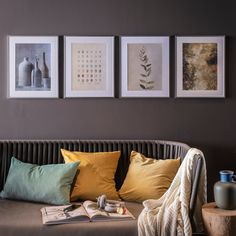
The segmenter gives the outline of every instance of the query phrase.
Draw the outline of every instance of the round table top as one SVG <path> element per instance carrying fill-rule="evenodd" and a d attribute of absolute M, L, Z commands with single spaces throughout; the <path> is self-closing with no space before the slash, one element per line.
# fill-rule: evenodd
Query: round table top
<path fill-rule="evenodd" d="M 236 216 L 236 209 L 234 210 L 225 210 L 217 207 L 215 202 L 211 202 L 211 203 L 204 204 L 202 208 L 202 211 L 204 211 L 208 213 L 209 214 L 216 214 L 222 216 Z"/>

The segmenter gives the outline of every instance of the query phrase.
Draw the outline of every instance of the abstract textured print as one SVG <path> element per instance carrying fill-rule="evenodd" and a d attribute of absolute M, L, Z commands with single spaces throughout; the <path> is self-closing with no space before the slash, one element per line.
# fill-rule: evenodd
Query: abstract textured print
<path fill-rule="evenodd" d="M 183 90 L 217 90 L 217 43 L 184 43 L 183 46 Z"/>

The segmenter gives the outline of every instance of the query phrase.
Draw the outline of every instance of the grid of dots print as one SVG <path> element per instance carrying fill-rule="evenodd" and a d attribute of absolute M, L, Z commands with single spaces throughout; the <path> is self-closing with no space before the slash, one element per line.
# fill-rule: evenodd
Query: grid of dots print
<path fill-rule="evenodd" d="M 100 83 L 102 79 L 102 67 L 101 62 L 102 64 L 101 57 L 102 59 L 102 54 L 101 50 L 78 50 L 77 54 L 78 68 L 77 78 L 78 82 L 87 83 Z"/>
<path fill-rule="evenodd" d="M 105 58 L 105 54 L 106 48 L 104 44 L 75 44 L 72 57 L 73 65 L 72 71 L 73 71 L 72 89 L 77 90 L 100 90 L 104 89 L 106 69 Z"/>

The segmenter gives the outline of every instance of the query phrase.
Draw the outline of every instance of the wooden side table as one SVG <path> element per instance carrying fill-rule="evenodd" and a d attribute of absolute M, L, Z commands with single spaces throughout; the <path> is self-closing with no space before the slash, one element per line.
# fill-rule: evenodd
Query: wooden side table
<path fill-rule="evenodd" d="M 221 209 L 216 206 L 215 202 L 211 202 L 213 203 L 208 203 L 202 206 L 202 214 L 205 231 L 207 235 L 212 236 L 236 236 L 236 210 L 225 210 Z"/>

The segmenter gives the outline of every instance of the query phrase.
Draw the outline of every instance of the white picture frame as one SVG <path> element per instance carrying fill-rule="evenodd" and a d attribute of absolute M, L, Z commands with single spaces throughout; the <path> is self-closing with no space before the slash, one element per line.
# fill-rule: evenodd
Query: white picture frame
<path fill-rule="evenodd" d="M 120 93 L 121 97 L 148 97 L 169 97 L 169 37 L 161 36 L 146 36 L 142 37 L 138 36 L 125 36 L 121 38 L 121 89 Z"/>
<path fill-rule="evenodd" d="M 91 97 L 114 97 L 114 37 L 108 36 L 98 36 L 100 37 L 92 36 L 64 36 L 65 52 L 65 70 L 64 93 L 64 97 L 68 98 Z"/>
<path fill-rule="evenodd" d="M 8 98 L 58 98 L 58 36 L 8 36 Z M 38 68 L 36 68 L 36 64 L 38 64 Z"/>
<path fill-rule="evenodd" d="M 193 97 L 202 98 L 225 98 L 225 36 L 176 36 L 176 97 L 182 97 L 189 98 Z"/>

